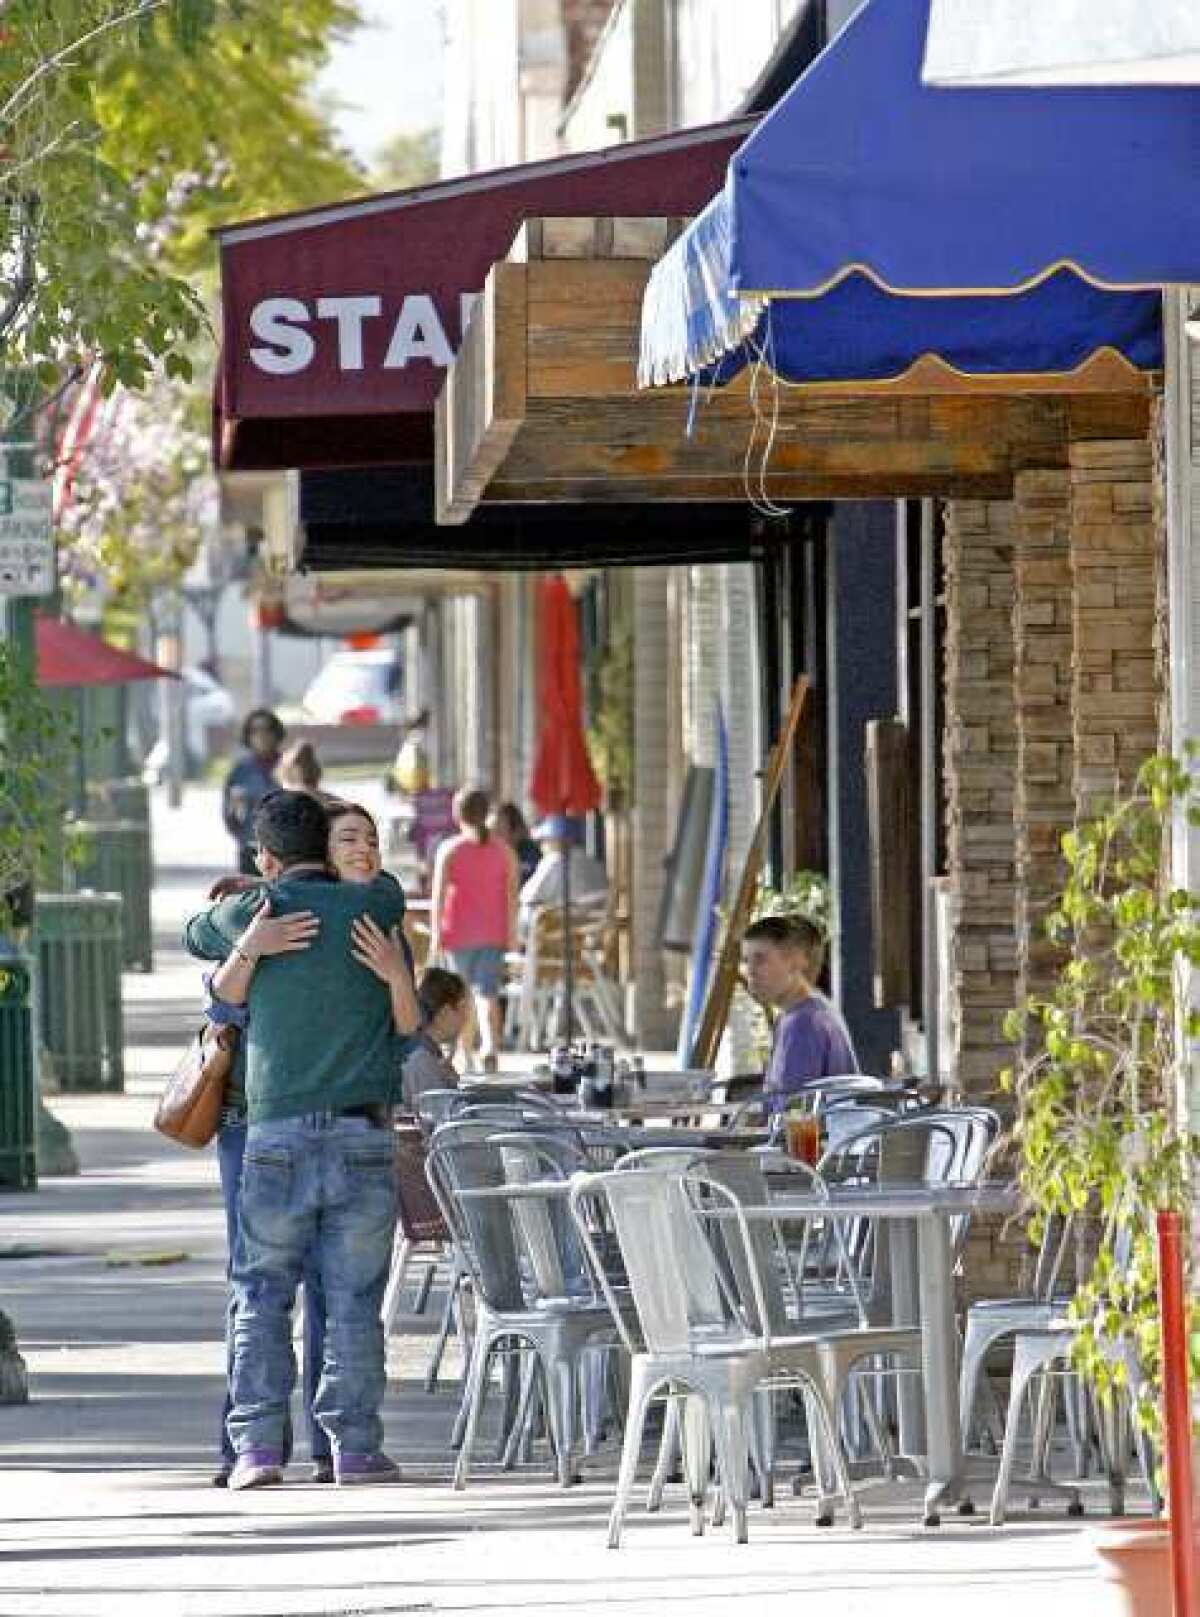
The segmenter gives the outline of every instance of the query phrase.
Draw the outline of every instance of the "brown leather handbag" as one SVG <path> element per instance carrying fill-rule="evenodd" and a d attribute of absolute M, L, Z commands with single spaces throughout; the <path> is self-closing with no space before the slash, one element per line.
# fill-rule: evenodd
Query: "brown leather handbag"
<path fill-rule="evenodd" d="M 200 1149 L 208 1145 L 217 1133 L 229 1078 L 236 1058 L 239 1033 L 237 1028 L 206 1022 L 188 1047 L 159 1101 L 154 1118 L 154 1128 L 168 1138 L 188 1148 Z"/>

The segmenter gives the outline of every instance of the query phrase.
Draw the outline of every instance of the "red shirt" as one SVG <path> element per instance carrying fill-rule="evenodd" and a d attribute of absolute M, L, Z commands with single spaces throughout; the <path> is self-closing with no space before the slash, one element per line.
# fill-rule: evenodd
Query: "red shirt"
<path fill-rule="evenodd" d="M 510 853 L 505 844 L 492 837 L 483 842 L 461 834 L 451 842 L 443 855 L 442 876 L 442 907 L 438 923 L 441 946 L 450 951 L 487 947 L 507 948 L 510 933 L 509 910 Z"/>

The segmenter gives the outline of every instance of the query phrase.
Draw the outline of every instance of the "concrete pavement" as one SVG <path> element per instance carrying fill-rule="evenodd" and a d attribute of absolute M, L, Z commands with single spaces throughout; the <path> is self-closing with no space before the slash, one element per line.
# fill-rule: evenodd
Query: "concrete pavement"
<path fill-rule="evenodd" d="M 796 1612 L 816 1617 L 919 1613 L 925 1617 L 1010 1617 L 1015 1603 L 1060 1617 L 1103 1617 L 1105 1598 L 1084 1530 L 1055 1516 L 1020 1514 L 1002 1531 L 955 1518 L 936 1533 L 920 1529 L 912 1488 L 867 1493 L 863 1533 L 813 1529 L 810 1500 L 785 1498 L 773 1512 L 752 1512 L 750 1545 L 735 1547 L 724 1530 L 693 1541 L 677 1489 L 660 1518 L 632 1512 L 621 1551 L 604 1549 L 604 1525 L 616 1461 L 609 1453 L 588 1467 L 585 1484 L 565 1494 L 552 1485 L 543 1463 L 506 1478 L 485 1457 L 465 1494 L 449 1488 L 453 1384 L 430 1397 L 420 1387 L 430 1322 L 407 1317 L 392 1344 L 387 1444 L 406 1470 L 401 1486 L 341 1492 L 312 1486 L 298 1463 L 286 1488 L 238 1497 L 209 1487 L 222 1385 L 223 1225 L 211 1152 L 191 1157 L 155 1137 L 149 1126 L 154 1097 L 195 1017 L 199 974 L 175 946 L 180 919 L 193 907 L 224 854 L 212 794 L 193 794 L 179 815 L 156 810 L 158 967 L 153 976 L 125 978 L 131 1043 L 127 1095 L 52 1097 L 53 1108 L 72 1128 L 83 1168 L 78 1180 L 47 1181 L 36 1195 L 0 1199 L 0 1301 L 16 1320 L 33 1387 L 29 1406 L 0 1409 L 0 1617 L 224 1617 L 322 1613 L 589 1611 Z"/>

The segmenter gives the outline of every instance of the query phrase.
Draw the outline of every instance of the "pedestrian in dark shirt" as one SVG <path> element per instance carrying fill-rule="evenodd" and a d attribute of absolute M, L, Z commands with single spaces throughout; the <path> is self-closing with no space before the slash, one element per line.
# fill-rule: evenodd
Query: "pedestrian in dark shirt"
<path fill-rule="evenodd" d="M 268 709 L 257 709 L 249 713 L 243 725 L 242 740 L 245 751 L 233 764 L 224 783 L 222 804 L 224 823 L 237 848 L 237 867 L 241 873 L 253 876 L 258 874 L 254 836 L 254 817 L 259 804 L 280 785 L 276 777 L 281 748 L 286 732 L 278 716 Z"/>
<path fill-rule="evenodd" d="M 849 1032 L 838 1010 L 814 987 L 823 966 L 824 942 L 818 929 L 801 916 L 770 916 L 752 924 L 744 934 L 742 948 L 743 973 L 750 993 L 761 1003 L 777 1012 L 764 1088 L 776 1109 L 786 1104 L 787 1098 L 814 1086 L 820 1079 L 857 1073 L 859 1069 Z"/>

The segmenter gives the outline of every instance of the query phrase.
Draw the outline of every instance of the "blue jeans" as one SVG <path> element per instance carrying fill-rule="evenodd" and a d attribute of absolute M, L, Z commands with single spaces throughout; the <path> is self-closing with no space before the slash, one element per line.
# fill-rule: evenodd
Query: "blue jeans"
<path fill-rule="evenodd" d="M 385 1342 L 380 1312 L 390 1266 L 396 1218 L 396 1179 L 391 1129 L 380 1129 L 365 1119 L 317 1113 L 248 1126 L 243 1167 L 240 1222 L 232 1273 L 234 1304 L 231 1435 L 238 1454 L 254 1449 L 282 1452 L 295 1369 L 290 1333 L 291 1306 L 307 1260 L 314 1263 L 326 1296 L 325 1363 L 313 1410 L 338 1454 L 370 1455 L 382 1448 L 381 1408 L 386 1387 Z"/>
<path fill-rule="evenodd" d="M 314 1404 L 324 1356 L 325 1336 L 325 1298 L 315 1265 L 309 1262 L 304 1271 L 304 1325 L 302 1391 L 311 1458 L 315 1462 L 330 1459 L 329 1438 L 314 1415 Z M 241 1184 L 246 1137 L 246 1122 L 224 1122 L 217 1137 L 217 1157 L 227 1225 L 227 1279 L 231 1273 L 239 1226 Z M 234 1299 L 231 1291 L 226 1313 L 227 1375 L 226 1391 L 221 1415 L 220 1446 L 223 1464 L 230 1469 L 236 1457 L 227 1422 L 233 1405 L 230 1390 L 232 1380 Z M 285 1460 L 290 1457 L 292 1444 L 289 1419 L 283 1447 Z"/>

